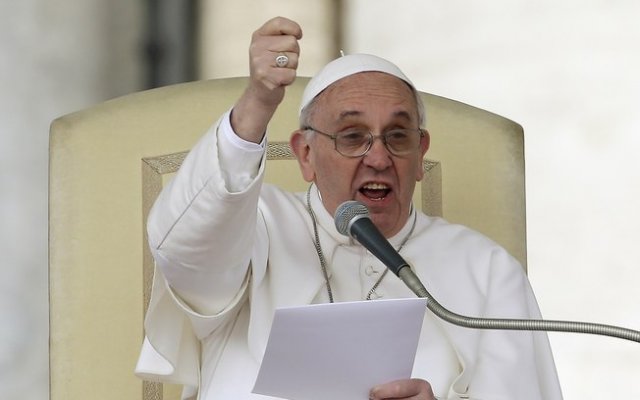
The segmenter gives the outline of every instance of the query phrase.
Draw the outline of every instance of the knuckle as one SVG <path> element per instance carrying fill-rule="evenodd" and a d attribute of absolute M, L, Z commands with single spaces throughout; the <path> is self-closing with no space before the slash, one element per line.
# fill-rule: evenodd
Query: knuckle
<path fill-rule="evenodd" d="M 252 74 L 257 78 L 262 78 L 266 77 L 268 72 L 268 68 L 262 65 L 257 65 L 253 70 L 254 73 Z"/>

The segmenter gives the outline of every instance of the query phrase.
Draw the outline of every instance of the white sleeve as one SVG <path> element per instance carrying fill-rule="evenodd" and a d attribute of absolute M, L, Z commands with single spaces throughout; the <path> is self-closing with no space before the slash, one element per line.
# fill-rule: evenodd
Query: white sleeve
<path fill-rule="evenodd" d="M 260 144 L 243 140 L 234 132 L 230 122 L 230 112 L 227 112 L 222 118 L 218 130 L 218 154 L 221 170 L 228 192 L 240 192 L 246 188 L 256 177 L 258 173 L 260 164 L 265 152 L 266 142 L 266 134 Z"/>
<path fill-rule="evenodd" d="M 191 150 L 173 180 L 162 190 L 149 215 L 147 227 L 150 247 L 158 268 L 177 295 L 200 314 L 212 315 L 222 311 L 237 294 L 246 278 L 256 225 L 256 213 L 264 167 L 264 146 L 233 139 L 227 112 L 200 140 Z"/>
<path fill-rule="evenodd" d="M 256 245 L 257 207 L 264 170 L 264 144 L 247 143 L 237 138 L 231 129 L 228 112 L 206 133 L 192 149 L 174 178 L 161 192 L 149 215 L 147 227 L 150 248 L 156 262 L 152 294 L 145 320 L 146 338 L 136 368 L 136 374 L 147 379 L 184 384 L 187 395 L 195 393 L 199 382 L 200 339 L 211 334 L 222 334 L 219 328 L 235 316 L 246 301 L 250 276 L 249 267 L 254 247 L 267 248 L 263 240 Z"/>

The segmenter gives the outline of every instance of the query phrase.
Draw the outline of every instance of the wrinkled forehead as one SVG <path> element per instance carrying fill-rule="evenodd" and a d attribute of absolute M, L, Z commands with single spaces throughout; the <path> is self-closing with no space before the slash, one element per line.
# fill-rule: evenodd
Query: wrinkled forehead
<path fill-rule="evenodd" d="M 360 122 L 371 117 L 382 118 L 391 118 L 387 122 L 396 121 L 400 118 L 405 119 L 409 122 L 418 122 L 420 116 L 417 110 L 416 97 L 410 86 L 404 81 L 387 73 L 366 71 L 345 77 L 331 84 L 313 99 L 303 112 L 301 124 L 311 124 L 318 123 L 317 116 L 335 123 L 342 121 Z M 320 114 L 313 112 L 317 110 L 322 110 Z"/>
<path fill-rule="evenodd" d="M 382 58 L 376 56 L 365 54 L 353 54 L 341 57 L 329 63 L 317 74 L 311 79 L 304 90 L 299 110 L 300 113 L 308 105 L 322 92 L 334 83 L 346 77 L 363 72 L 382 72 L 396 77 L 407 83 L 411 89 L 415 91 L 415 87 L 402 71 L 394 64 Z"/>

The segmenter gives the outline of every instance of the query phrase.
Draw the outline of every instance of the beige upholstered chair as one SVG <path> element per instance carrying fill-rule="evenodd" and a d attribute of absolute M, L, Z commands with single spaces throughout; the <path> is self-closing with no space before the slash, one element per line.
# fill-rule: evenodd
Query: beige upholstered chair
<path fill-rule="evenodd" d="M 147 249 L 144 226 L 147 212 L 162 185 L 178 167 L 186 152 L 224 110 L 229 109 L 246 84 L 246 77 L 181 84 L 125 96 L 58 119 L 52 123 L 50 143 L 50 381 L 52 400 L 109 399 L 178 399 L 179 388 L 143 382 L 134 377 L 133 371 L 143 337 L 143 317 L 154 264 Z M 432 142 L 425 164 L 426 181 L 416 193 L 416 203 L 421 204 L 425 212 L 468 225 L 488 235 L 505 247 L 524 264 L 526 259 L 524 189 L 523 133 L 519 125 L 494 114 L 457 102 L 424 93 Z M 299 78 L 287 93 L 287 97 L 270 127 L 271 141 L 283 141 L 269 146 L 269 158 L 286 161 L 270 161 L 267 179 L 294 190 L 307 189 L 284 143 L 297 124 L 296 109 L 306 79 Z"/>

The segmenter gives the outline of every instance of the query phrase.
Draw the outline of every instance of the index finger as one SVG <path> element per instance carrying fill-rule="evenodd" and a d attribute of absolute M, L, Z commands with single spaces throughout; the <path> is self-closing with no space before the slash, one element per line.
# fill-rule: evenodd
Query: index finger
<path fill-rule="evenodd" d="M 412 396 L 417 396 L 422 394 L 427 396 L 427 398 L 434 398 L 433 392 L 431 386 L 426 380 L 412 378 L 410 379 L 403 379 L 389 382 L 372 388 L 369 394 L 369 399 L 392 399 L 415 398 Z"/>
<path fill-rule="evenodd" d="M 288 19 L 284 17 L 275 17 L 264 24 L 257 32 L 262 35 L 289 35 L 293 36 L 297 39 L 302 39 L 302 30 L 299 24 L 292 20 Z"/>

